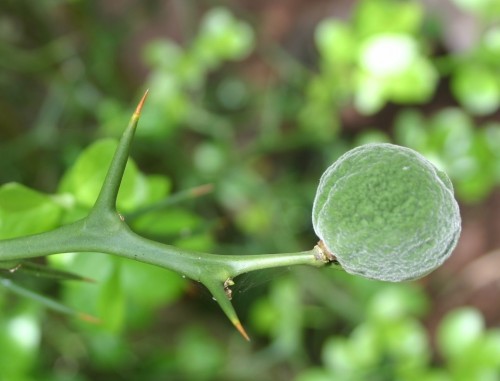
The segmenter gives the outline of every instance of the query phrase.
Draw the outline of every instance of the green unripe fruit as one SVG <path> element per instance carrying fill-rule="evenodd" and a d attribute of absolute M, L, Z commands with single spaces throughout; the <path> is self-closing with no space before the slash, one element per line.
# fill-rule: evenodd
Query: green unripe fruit
<path fill-rule="evenodd" d="M 458 205 L 454 197 L 452 184 L 446 174 L 436 168 L 425 157 L 410 149 L 386 143 L 363 145 L 346 153 L 327 169 L 321 178 L 313 205 L 313 227 L 327 249 L 347 272 L 385 281 L 400 281 L 418 278 L 434 270 L 448 258 L 456 245 L 461 231 L 461 220 Z"/>

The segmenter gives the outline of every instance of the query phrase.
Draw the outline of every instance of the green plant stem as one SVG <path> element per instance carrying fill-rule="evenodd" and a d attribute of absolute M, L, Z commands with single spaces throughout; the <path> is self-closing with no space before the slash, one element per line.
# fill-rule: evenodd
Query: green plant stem
<path fill-rule="evenodd" d="M 124 221 L 125 220 L 116 210 L 116 200 L 127 162 L 132 141 L 143 105 L 147 95 L 146 91 L 121 138 L 102 187 L 94 206 L 85 218 L 71 224 L 62 226 L 51 231 L 29 236 L 0 241 L 0 261 L 6 264 L 0 268 L 16 269 L 16 261 L 58 253 L 81 252 L 98 252 L 110 254 L 158 266 L 174 271 L 204 284 L 214 296 L 224 312 L 242 335 L 248 340 L 248 336 L 238 318 L 230 301 L 229 287 L 233 278 L 241 274 L 257 270 L 296 265 L 307 265 L 319 267 L 332 263 L 332 259 L 326 255 L 320 245 L 315 246 L 312 250 L 295 253 L 249 255 L 231 256 L 190 251 L 153 241 L 140 236 L 133 232 Z"/>
<path fill-rule="evenodd" d="M 207 274 L 212 278 L 223 282 L 227 279 L 252 271 L 278 267 L 298 265 L 323 266 L 329 262 L 321 257 L 316 247 L 309 251 L 290 253 L 250 255 L 224 255 L 184 250 L 173 246 L 164 244 L 147 239 L 132 232 L 116 213 L 105 218 L 103 213 L 99 213 L 101 223 L 97 226 L 93 224 L 95 216 L 89 217 L 69 225 L 65 225 L 51 231 L 29 236 L 0 241 L 0 261 L 12 261 L 43 256 L 58 253 L 81 252 L 98 252 L 111 254 L 151 264 L 175 271 L 196 281 L 203 281 Z"/>
<path fill-rule="evenodd" d="M 149 240 L 132 232 L 119 215 L 106 209 L 94 209 L 88 217 L 74 223 L 40 234 L 0 241 L 0 261 L 7 261 L 10 268 L 13 261 L 59 253 L 80 252 L 98 252 L 110 254 L 154 265 L 174 271 L 203 284 L 208 288 L 228 318 L 245 339 L 249 340 L 249 337 L 239 320 L 230 301 L 230 296 L 226 285 L 234 278 L 241 274 L 257 270 L 296 265 L 324 266 L 331 263 L 317 244 L 312 250 L 295 253 L 248 255 L 223 255 L 184 250 L 176 247 Z"/>

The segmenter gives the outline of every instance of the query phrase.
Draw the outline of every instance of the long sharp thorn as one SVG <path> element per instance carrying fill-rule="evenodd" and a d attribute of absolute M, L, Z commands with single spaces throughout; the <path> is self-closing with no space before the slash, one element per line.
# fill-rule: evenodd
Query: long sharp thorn
<path fill-rule="evenodd" d="M 116 201 L 122 179 L 128 159 L 130 147 L 144 103 L 148 94 L 148 90 L 147 89 L 142 98 L 138 104 L 134 113 L 133 114 L 127 127 L 123 133 L 110 165 L 104 182 L 97 200 L 94 206 L 93 210 L 112 209 L 114 214 L 116 210 Z M 94 213 L 92 212 L 88 215 L 87 220 L 90 221 L 93 217 Z M 95 213 L 98 221 L 102 220 L 100 213 Z"/>
<path fill-rule="evenodd" d="M 247 333 L 243 327 L 226 293 L 226 291 L 223 285 L 217 281 L 211 280 L 207 280 L 203 282 L 212 294 L 219 305 L 223 311 L 230 321 L 242 336 L 248 341 L 251 341 Z"/>

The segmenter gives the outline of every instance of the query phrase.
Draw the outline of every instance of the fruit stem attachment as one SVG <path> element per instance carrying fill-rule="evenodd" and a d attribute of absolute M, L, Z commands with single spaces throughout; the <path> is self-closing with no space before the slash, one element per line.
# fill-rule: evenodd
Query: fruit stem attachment
<path fill-rule="evenodd" d="M 338 264 L 338 262 L 335 256 L 329 250 L 326 246 L 323 240 L 320 240 L 314 248 L 316 251 L 318 255 L 317 254 L 317 259 L 320 261 L 329 262 L 333 263 Z"/>

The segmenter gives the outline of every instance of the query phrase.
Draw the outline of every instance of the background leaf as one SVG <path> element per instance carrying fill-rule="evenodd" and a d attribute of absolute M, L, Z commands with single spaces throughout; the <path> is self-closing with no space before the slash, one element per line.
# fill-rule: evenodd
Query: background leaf
<path fill-rule="evenodd" d="M 14 183 L 8 183 L 0 187 L 0 239 L 12 238 L 20 236 L 34 234 L 49 230 L 57 226 L 61 220 L 62 212 L 62 208 L 49 196 L 28 188 L 20 184 Z"/>

